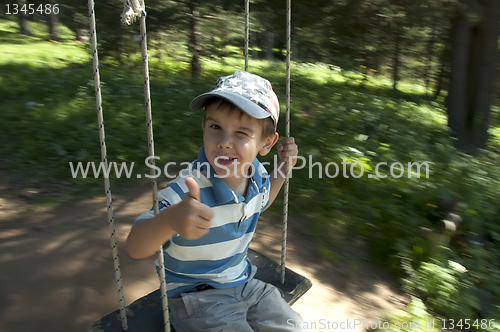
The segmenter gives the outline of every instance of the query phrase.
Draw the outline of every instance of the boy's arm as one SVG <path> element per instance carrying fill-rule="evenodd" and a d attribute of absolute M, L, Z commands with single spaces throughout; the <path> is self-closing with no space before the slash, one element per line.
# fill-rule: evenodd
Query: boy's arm
<path fill-rule="evenodd" d="M 285 163 L 287 162 L 291 163 L 289 167 L 293 167 L 297 162 L 297 158 L 289 158 L 292 157 L 296 157 L 298 153 L 298 148 L 293 137 L 288 137 L 282 142 L 284 143 L 278 145 L 278 154 L 280 159 L 280 163 L 276 167 L 269 176 L 270 182 L 269 203 L 264 211 L 272 204 L 279 193 L 282 186 L 285 181 L 285 176 L 286 172 Z"/>
<path fill-rule="evenodd" d="M 127 252 L 131 257 L 136 259 L 148 257 L 152 255 L 176 233 L 189 240 L 195 239 L 199 238 L 207 233 L 211 225 L 210 221 L 214 216 L 213 211 L 206 205 L 200 202 L 200 190 L 198 185 L 194 179 L 190 178 L 186 178 L 186 185 L 189 191 L 180 203 L 171 206 L 161 211 L 159 214 L 152 218 L 139 221 L 133 226 L 128 236 L 126 243 Z"/>
<path fill-rule="evenodd" d="M 131 257 L 136 259 L 149 257 L 157 251 L 159 247 L 168 241 L 175 233 L 167 221 L 174 217 L 176 204 L 164 210 L 154 217 L 149 219 L 142 220 L 136 223 L 132 228 L 128 236 L 126 243 L 127 252 Z"/>

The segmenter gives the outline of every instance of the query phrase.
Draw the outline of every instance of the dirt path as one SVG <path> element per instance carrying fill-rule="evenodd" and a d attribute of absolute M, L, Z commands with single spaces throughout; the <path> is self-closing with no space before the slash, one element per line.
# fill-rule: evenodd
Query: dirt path
<path fill-rule="evenodd" d="M 0 332 L 22 332 L 45 331 L 56 332 L 85 331 L 86 326 L 118 308 L 104 198 L 83 200 L 46 206 L 36 204 L 37 198 L 48 193 L 43 186 L 31 186 L 21 185 L 10 177 L 5 171 L 0 171 L 0 299 Z M 397 288 L 387 275 L 367 262 L 362 244 L 353 241 L 351 246 L 339 253 L 339 259 L 335 264 L 319 259 L 315 253 L 316 243 L 315 239 L 304 234 L 303 228 L 306 221 L 292 220 L 290 224 L 287 252 L 287 267 L 309 278 L 314 286 L 293 306 L 309 324 L 312 331 L 327 331 L 333 328 L 322 328 L 322 322 L 346 322 L 361 318 L 365 321 L 377 321 L 387 313 L 403 308 L 406 300 L 396 292 Z M 140 213 L 151 206 L 151 195 L 148 183 L 144 183 L 129 189 L 113 193 L 113 204 L 125 299 L 127 304 L 159 287 L 154 265 L 154 257 L 137 261 L 129 258 L 124 249 L 124 242 L 133 221 Z M 251 247 L 273 259 L 280 260 L 281 221 L 262 216 Z M 361 326 L 344 325 L 347 330 L 362 330 Z"/>

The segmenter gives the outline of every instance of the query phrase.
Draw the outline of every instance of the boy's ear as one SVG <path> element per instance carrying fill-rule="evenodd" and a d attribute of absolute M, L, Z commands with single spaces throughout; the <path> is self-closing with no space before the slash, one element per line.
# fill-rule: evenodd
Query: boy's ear
<path fill-rule="evenodd" d="M 279 134 L 278 133 L 274 133 L 276 134 L 270 136 L 264 141 L 264 145 L 261 148 L 259 152 L 260 155 L 263 156 L 267 155 L 271 150 L 274 145 L 275 145 L 279 138 Z"/>

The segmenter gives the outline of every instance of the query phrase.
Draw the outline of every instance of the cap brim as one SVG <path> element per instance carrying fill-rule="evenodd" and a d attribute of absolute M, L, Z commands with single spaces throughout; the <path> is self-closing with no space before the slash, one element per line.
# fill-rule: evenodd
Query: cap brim
<path fill-rule="evenodd" d="M 217 91 L 215 92 L 210 92 L 200 95 L 191 101 L 190 105 L 190 109 L 195 110 L 203 108 L 206 104 L 208 100 L 214 97 L 218 97 L 225 100 L 229 101 L 235 105 L 250 116 L 257 119 L 263 119 L 271 116 L 272 114 L 263 109 L 258 105 L 239 94 L 235 93 L 228 92 L 222 91 Z"/>

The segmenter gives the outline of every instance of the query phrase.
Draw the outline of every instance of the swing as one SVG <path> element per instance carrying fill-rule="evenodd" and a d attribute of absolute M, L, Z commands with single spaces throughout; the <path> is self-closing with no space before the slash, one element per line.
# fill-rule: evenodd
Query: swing
<path fill-rule="evenodd" d="M 120 266 L 116 241 L 109 179 L 105 177 L 104 182 L 106 194 L 107 210 L 116 282 L 120 308 L 95 322 L 87 328 L 87 332 L 136 331 L 148 331 L 152 332 L 163 331 L 174 331 L 170 324 L 165 283 L 165 272 L 163 258 L 163 248 L 159 247 L 160 288 L 137 300 L 125 307 L 121 278 Z M 280 289 L 286 301 L 291 305 L 295 302 L 312 287 L 311 281 L 285 267 L 288 206 L 289 178 L 289 165 L 286 164 L 286 179 L 284 185 L 283 227 L 281 260 L 280 264 L 249 248 L 247 255 L 253 265 L 257 266 L 256 278 L 273 285 Z M 146 14 L 143 0 L 125 0 L 125 9 L 122 15 L 122 22 L 129 24 L 137 18 L 140 18 L 141 48 L 143 59 L 143 68 L 149 156 L 154 156 L 154 149 L 150 97 L 146 26 L 145 20 Z M 101 146 L 101 159 L 106 168 L 108 167 L 103 119 L 96 32 L 95 21 L 94 0 L 88 0 L 90 23 L 91 43 L 93 50 L 93 63 L 99 131 Z M 286 137 L 290 137 L 290 44 L 291 0 L 287 0 L 287 38 L 286 45 L 287 49 L 286 66 Z M 249 1 L 245 0 L 245 71 L 248 71 Z M 153 198 L 153 203 L 155 215 L 159 213 L 157 197 L 158 192 L 156 179 L 152 176 Z M 154 176 L 154 167 L 150 169 Z M 155 161 L 151 158 L 153 167 Z"/>

